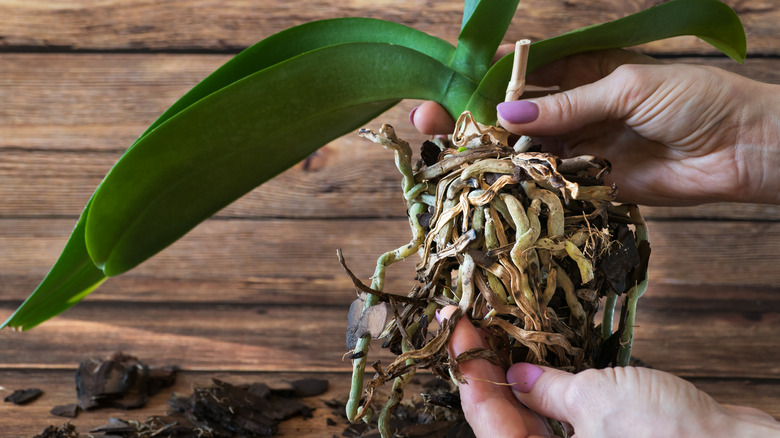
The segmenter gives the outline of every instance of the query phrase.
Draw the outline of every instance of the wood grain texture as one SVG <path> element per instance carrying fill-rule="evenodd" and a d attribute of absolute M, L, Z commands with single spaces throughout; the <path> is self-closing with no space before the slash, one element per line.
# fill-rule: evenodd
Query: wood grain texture
<path fill-rule="evenodd" d="M 0 331 L 0 341 L 4 347 L 4 367 L 10 369 L 57 369 L 82 360 L 85 353 L 107 355 L 116 350 L 130 352 L 152 358 L 164 358 L 188 370 L 259 371 L 348 371 L 352 365 L 341 358 L 346 351 L 345 337 L 347 306 L 325 306 L 314 303 L 285 306 L 241 304 L 136 303 L 83 302 L 65 314 L 27 332 Z M 780 364 L 776 359 L 776 340 L 780 334 L 780 311 L 744 312 L 735 309 L 691 310 L 680 306 L 657 308 L 647 306 L 638 313 L 633 354 L 651 367 L 688 377 L 729 378 L 775 378 L 780 371 Z M 368 355 L 370 363 L 377 358 L 387 365 L 393 357 L 375 341 Z M 0 308 L 0 316 L 6 317 L 14 307 L 3 304 Z M 435 322 L 430 328 L 435 332 Z"/>
<path fill-rule="evenodd" d="M 247 297 L 247 290 L 269 290 L 277 300 L 283 292 L 276 290 L 275 282 L 291 282 L 281 290 L 297 289 L 292 296 L 302 298 L 305 290 L 318 290 L 323 283 L 330 283 L 324 290 L 352 290 L 351 284 L 336 261 L 335 250 L 341 247 L 351 269 L 366 282 L 373 272 L 377 257 L 408 242 L 411 233 L 404 219 L 374 220 L 208 220 L 166 250 L 129 273 L 110 282 L 122 280 L 151 287 L 144 295 L 166 290 L 166 285 L 195 282 L 195 286 L 167 292 L 160 298 L 181 301 L 205 299 L 199 294 L 189 295 L 192 290 L 207 291 L 207 286 L 197 286 L 197 282 L 211 285 L 245 283 L 240 289 L 221 291 L 220 299 L 234 301 L 263 301 L 265 296 Z M 735 287 L 778 287 L 780 276 L 775 255 L 780 242 L 780 222 L 651 221 L 649 225 L 652 241 L 650 276 L 652 282 L 683 285 L 717 285 Z M 0 285 L 4 298 L 19 300 L 43 277 L 63 246 L 75 221 L 68 219 L 34 220 L 0 219 L 0 264 L 3 268 L 0 279 L 9 278 Z M 388 271 L 387 291 L 404 294 L 414 285 L 414 260 L 393 265 Z M 128 286 L 132 292 L 138 286 Z"/>
<path fill-rule="evenodd" d="M 82 432 L 104 425 L 110 417 L 141 421 L 150 416 L 163 415 L 168 409 L 167 401 L 171 394 L 189 395 L 194 387 L 208 386 L 214 377 L 235 385 L 259 382 L 282 387 L 290 381 L 302 378 L 324 378 L 329 381 L 331 390 L 322 395 L 303 399 L 304 403 L 313 408 L 313 417 L 309 419 L 298 419 L 282 422 L 279 429 L 280 435 L 290 437 L 314 437 L 341 436 L 347 424 L 338 411 L 325 405 L 325 401 L 344 399 L 342 388 L 348 387 L 350 375 L 343 373 L 253 373 L 199 372 L 186 371 L 179 374 L 175 385 L 150 398 L 149 403 L 142 409 L 133 410 L 101 409 L 82 413 L 70 422 Z M 52 407 L 75 402 L 74 378 L 75 370 L 75 366 L 68 369 L 48 371 L 0 371 L 0 378 L 4 382 L 11 382 L 0 395 L 15 389 L 36 387 L 44 391 L 43 397 L 28 406 L 2 406 L 1 410 L 5 416 L 0 437 L 33 437 L 49 425 L 60 425 L 66 420 L 48 413 Z M 719 402 L 754 407 L 780 419 L 780 408 L 776 402 L 776 395 L 780 387 L 773 381 L 745 379 L 726 380 L 702 379 L 691 379 L 692 383 L 712 396 Z M 432 377 L 420 374 L 406 392 L 411 398 L 419 397 L 417 388 Z M 151 365 L 164 366 L 167 362 L 141 358 Z M 328 419 L 335 423 L 330 425 Z"/>
<path fill-rule="evenodd" d="M 52 406 L 73 402 L 73 374 L 79 361 L 123 350 L 156 365 L 178 364 L 185 369 L 174 390 L 184 393 L 216 376 L 232 382 L 277 381 L 319 374 L 331 380 L 332 391 L 316 400 L 315 418 L 282 424 L 282 434 L 295 437 L 340 435 L 344 425 L 327 426 L 323 399 L 343 396 L 347 392 L 350 364 L 342 361 L 347 309 L 356 292 L 335 258 L 335 248 L 342 248 L 350 267 L 367 282 L 379 254 L 408 242 L 409 232 L 392 153 L 350 134 L 326 145 L 308 159 L 224 209 L 180 241 L 129 273 L 112 279 L 74 309 L 26 333 L 0 331 L 0 396 L 13 389 L 40 387 L 46 395 L 25 408 L 0 403 L 0 437 L 31 436 L 62 420 L 47 413 Z M 431 1 L 239 0 L 74 0 L 65 2 L 7 0 L 0 2 L 0 319 L 6 318 L 43 277 L 59 253 L 89 196 L 113 163 L 144 129 L 181 95 L 240 50 L 277 31 L 309 20 L 357 15 L 394 20 L 454 42 L 460 25 L 462 0 Z M 640 302 L 634 354 L 650 366 L 684 376 L 721 402 L 756 407 L 780 419 L 780 272 L 776 248 L 780 247 L 780 206 L 724 203 L 682 208 L 645 207 L 652 240 L 651 286 Z M 775 0 L 726 0 L 738 12 L 747 30 L 749 59 L 744 65 L 735 64 L 695 38 L 676 38 L 638 48 L 668 61 L 714 65 L 760 81 L 780 84 L 780 4 Z M 644 9 L 661 0 L 522 0 L 506 40 L 540 39 Z M 109 416 L 141 418 L 164 411 L 167 395 L 155 398 L 144 410 L 90 412 L 74 421 L 82 431 L 105 423 Z M 408 123 L 408 113 L 419 101 L 406 101 L 368 125 L 374 129 L 387 122 L 414 145 L 425 140 Z M 413 284 L 414 261 L 389 267 L 386 290 L 403 295 Z M 370 357 L 390 359 L 376 344 Z"/>
<path fill-rule="evenodd" d="M 151 0 L 84 0 L 77 2 L 58 2 L 13 0 L 0 3 L 0 46 L 29 50 L 179 50 L 236 51 L 283 29 L 312 20 L 350 16 L 363 16 L 399 22 L 442 38 L 454 43 L 460 28 L 462 1 L 376 1 L 354 0 L 335 2 L 327 0 L 303 1 L 268 0 L 261 3 L 242 0 L 215 1 L 209 0 L 156 2 Z M 552 0 L 526 0 L 521 2 L 506 40 L 511 41 L 526 38 L 536 41 L 581 27 L 619 18 L 657 4 L 658 0 Z M 751 53 L 778 53 L 780 45 L 774 27 L 780 19 L 780 9 L 774 0 L 726 0 L 738 13 L 746 28 Z M 677 38 L 663 43 L 649 45 L 648 50 L 663 53 L 715 53 L 708 45 L 693 38 Z"/>

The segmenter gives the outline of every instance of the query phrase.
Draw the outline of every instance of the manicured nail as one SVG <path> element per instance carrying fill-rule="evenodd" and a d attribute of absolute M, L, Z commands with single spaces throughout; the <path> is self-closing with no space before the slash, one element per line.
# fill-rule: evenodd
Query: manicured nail
<path fill-rule="evenodd" d="M 538 118 L 539 114 L 539 107 L 534 101 L 522 101 L 515 101 L 503 102 L 497 105 L 497 111 L 499 116 L 508 122 L 520 124 L 532 122 Z"/>
<path fill-rule="evenodd" d="M 538 366 L 528 363 L 517 363 L 510 367 L 507 372 L 507 381 L 513 390 L 524 393 L 529 393 L 540 376 L 543 374 L 544 370 Z"/>
<path fill-rule="evenodd" d="M 440 313 L 440 309 L 436 309 L 435 313 L 435 317 L 438 323 L 441 324 L 442 322 L 442 317 Z"/>
<path fill-rule="evenodd" d="M 409 119 L 410 123 L 414 126 L 414 115 L 417 110 L 419 107 L 420 106 L 416 106 L 410 111 L 409 115 Z"/>

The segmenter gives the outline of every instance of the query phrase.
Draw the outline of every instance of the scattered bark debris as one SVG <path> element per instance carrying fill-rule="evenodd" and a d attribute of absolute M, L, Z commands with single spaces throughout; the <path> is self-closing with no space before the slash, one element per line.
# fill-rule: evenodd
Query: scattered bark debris
<path fill-rule="evenodd" d="M 193 426 L 210 432 L 214 438 L 240 436 L 271 436 L 277 432 L 279 422 L 297 416 L 311 417 L 311 409 L 294 398 L 277 395 L 266 385 L 262 383 L 235 386 L 214 378 L 213 385 L 203 388 L 196 388 L 190 397 L 173 396 L 169 402 L 175 411 L 183 415 Z"/>
<path fill-rule="evenodd" d="M 16 390 L 9 396 L 5 397 L 4 401 L 13 403 L 17 405 L 25 405 L 30 403 L 34 401 L 44 393 L 40 389 L 34 388 L 30 388 L 28 389 L 20 390 Z"/>
<path fill-rule="evenodd" d="M 35 436 L 34 438 L 79 438 L 81 437 L 74 426 L 69 423 L 66 423 L 60 426 L 49 426 L 40 434 Z"/>
<path fill-rule="evenodd" d="M 395 409 L 390 421 L 390 427 L 395 438 L 415 438 L 419 437 L 434 438 L 471 438 L 475 436 L 471 428 L 466 421 L 461 409 L 459 396 L 449 382 L 433 376 L 420 385 L 422 391 L 419 395 L 404 401 Z M 349 438 L 377 438 L 381 437 L 377 424 L 376 417 L 371 422 L 366 423 L 362 421 L 347 425 L 341 436 Z M 345 409 L 346 399 L 332 399 L 323 402 L 332 409 L 331 415 L 339 418 L 338 423 L 342 424 L 347 422 Z M 372 407 L 376 413 L 382 408 L 381 404 L 373 402 Z M 414 379 L 416 383 L 420 383 L 418 379 Z"/>
<path fill-rule="evenodd" d="M 297 399 L 320 395 L 327 391 L 329 385 L 326 379 L 300 379 L 272 388 L 263 383 L 235 385 L 213 378 L 213 385 L 195 388 L 189 397 L 173 394 L 168 402 L 172 409 L 167 415 L 151 417 L 142 422 L 113 418 L 106 424 L 90 431 L 90 437 L 155 438 L 229 438 L 267 436 L 276 435 L 279 422 L 298 416 L 311 417 L 312 409 Z M 42 437 L 79 437 L 72 425 L 66 425 L 59 429 L 54 426 L 47 428 Z M 51 435 L 55 431 L 67 428 L 69 435 Z M 122 363 L 135 367 L 136 363 L 132 361 Z M 118 366 L 123 369 L 128 367 Z"/>
<path fill-rule="evenodd" d="M 131 422 L 115 418 L 110 418 L 108 423 L 95 429 L 90 430 L 90 433 L 102 433 L 111 436 L 139 436 L 139 428 Z"/>
<path fill-rule="evenodd" d="M 270 385 L 257 383 L 235 385 L 215 378 L 207 387 L 196 387 L 190 396 L 173 394 L 169 400 L 170 411 L 164 415 L 150 417 L 142 421 L 111 418 L 102 426 L 80 433 L 68 422 L 59 426 L 49 425 L 37 438 L 229 438 L 267 436 L 277 435 L 280 422 L 295 417 L 311 418 L 313 409 L 303 402 L 307 398 L 320 396 L 329 390 L 329 380 L 316 378 L 304 378 Z M 106 360 L 86 360 L 79 369 L 79 400 L 100 401 L 88 406 L 136 406 L 140 394 L 171 385 L 175 376 L 175 369 L 170 367 L 157 369 L 148 367 L 132 356 L 116 353 Z M 421 389 L 421 393 L 402 403 L 393 415 L 391 427 L 395 432 L 395 437 L 470 438 L 474 436 L 460 409 L 459 397 L 449 381 L 430 376 L 415 379 L 415 386 Z M 325 419 L 325 426 L 344 426 L 342 437 L 379 437 L 376 422 L 351 424 L 345 418 L 345 400 L 320 400 L 334 412 Z M 54 407 L 51 414 L 73 418 L 83 408 L 78 403 Z M 146 384 L 137 383 L 145 378 Z"/>
<path fill-rule="evenodd" d="M 51 409 L 50 413 L 57 416 L 69 418 L 76 418 L 80 410 L 80 406 L 76 403 L 71 404 L 56 406 Z"/>
<path fill-rule="evenodd" d="M 113 354 L 108 360 L 90 359 L 81 363 L 76 375 L 76 382 L 78 402 L 81 409 L 88 410 L 103 407 L 108 407 L 124 409 L 132 409 L 139 408 L 145 405 L 149 397 L 157 393 L 160 389 L 174 384 L 177 367 L 151 368 L 134 357 L 120 352 Z"/>

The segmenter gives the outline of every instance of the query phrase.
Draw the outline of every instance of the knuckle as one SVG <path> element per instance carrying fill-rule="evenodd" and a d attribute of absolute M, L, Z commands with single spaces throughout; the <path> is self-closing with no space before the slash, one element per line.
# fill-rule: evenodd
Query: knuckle
<path fill-rule="evenodd" d="M 595 379 L 599 378 L 597 370 L 592 369 L 588 369 L 577 374 L 565 391 L 563 395 L 563 401 L 565 406 L 568 411 L 574 414 L 579 413 L 582 408 L 586 403 L 589 397 L 590 389 Z"/>
<path fill-rule="evenodd" d="M 648 65 L 640 64 L 622 64 L 613 71 L 612 75 L 619 80 L 623 81 L 632 82 L 640 79 L 645 76 L 648 70 Z"/>
<path fill-rule="evenodd" d="M 600 416 L 611 407 L 606 405 L 602 401 L 613 399 L 611 392 L 627 379 L 623 368 L 608 368 L 604 369 L 587 369 L 577 374 L 564 393 L 564 405 L 577 419 L 595 415 Z"/>
<path fill-rule="evenodd" d="M 624 64 L 617 67 L 612 74 L 608 76 L 609 83 L 609 87 L 614 94 L 613 99 L 610 99 L 609 113 L 614 117 L 619 118 L 623 117 L 632 112 L 638 104 L 644 100 L 647 96 L 652 70 L 653 66 L 641 64 Z"/>
<path fill-rule="evenodd" d="M 558 114 L 561 119 L 565 119 L 575 112 L 576 100 L 574 94 L 571 90 L 567 90 L 559 93 L 555 95 L 556 99 L 553 100 L 554 109 L 554 114 Z"/>

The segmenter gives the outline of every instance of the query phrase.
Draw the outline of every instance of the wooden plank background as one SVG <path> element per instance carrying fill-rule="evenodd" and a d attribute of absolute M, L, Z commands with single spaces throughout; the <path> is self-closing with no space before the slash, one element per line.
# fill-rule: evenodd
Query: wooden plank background
<path fill-rule="evenodd" d="M 73 401 L 73 372 L 80 361 L 122 350 L 155 365 L 177 364 L 185 370 L 176 388 L 181 391 L 216 376 L 238 382 L 324 373 L 333 382 L 328 398 L 347 392 L 349 364 L 341 361 L 347 306 L 355 295 L 334 254 L 341 247 L 358 276 L 369 277 L 376 256 L 407 241 L 409 233 L 391 153 L 350 134 L 327 145 L 306 161 L 232 204 L 152 260 L 107 283 L 72 310 L 27 333 L 0 331 L 0 387 L 10 390 L 36 386 L 47 392 L 41 400 L 22 408 L 0 403 L 0 437 L 31 436 L 62 420 L 47 413 L 52 406 Z M 35 287 L 56 259 L 91 192 L 124 149 L 172 102 L 238 51 L 281 29 L 315 19 L 345 16 L 367 16 L 397 21 L 454 42 L 460 25 L 461 1 L 366 0 L 265 0 L 257 3 L 238 0 L 75 0 L 66 2 L 0 0 L 0 318 L 5 319 Z M 754 406 L 780 418 L 780 206 L 718 204 L 686 208 L 644 208 L 652 237 L 651 288 L 640 303 L 635 354 L 648 365 L 684 376 L 722 402 Z M 747 27 L 749 60 L 743 65 L 735 64 L 694 38 L 676 38 L 638 48 L 668 61 L 716 65 L 765 82 L 780 83 L 780 4 L 775 0 L 729 0 Z M 660 2 L 655 0 L 523 0 L 506 40 L 547 38 L 578 27 L 616 18 Z M 407 114 L 418 102 L 406 101 L 369 125 L 393 124 L 401 136 L 419 144 L 423 139 L 408 123 Z M 290 423 L 283 431 L 289 436 L 330 436 L 344 429 L 325 425 L 326 409 L 319 409 L 314 419 Z M 165 396 L 138 413 L 94 412 L 73 421 L 83 430 L 103 423 L 111 414 L 139 419 L 164 411 Z M 400 294 L 409 289 L 413 264 L 405 263 L 390 268 L 387 289 Z M 371 354 L 388 357 L 376 347 Z"/>

